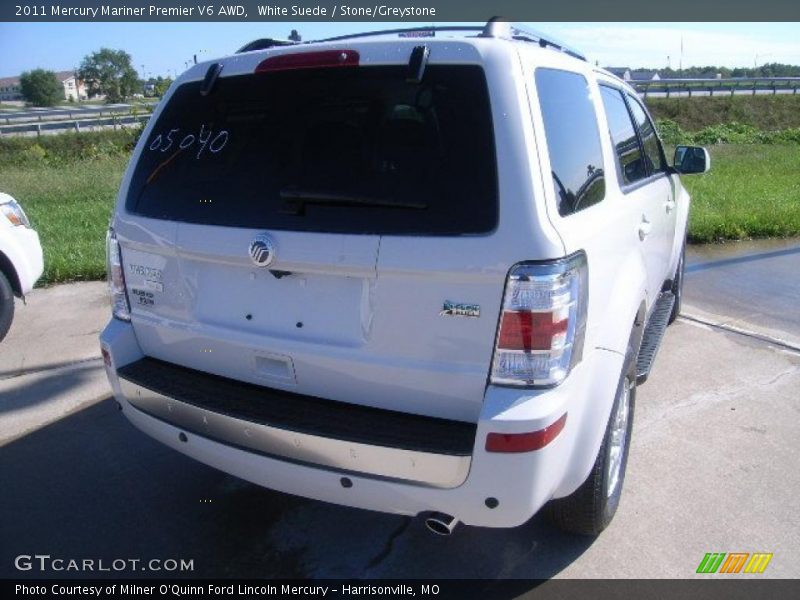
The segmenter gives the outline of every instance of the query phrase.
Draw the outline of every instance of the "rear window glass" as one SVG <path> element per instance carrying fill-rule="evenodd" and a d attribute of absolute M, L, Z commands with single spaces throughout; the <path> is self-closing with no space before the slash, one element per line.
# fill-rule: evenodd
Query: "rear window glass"
<path fill-rule="evenodd" d="M 219 78 L 208 96 L 200 95 L 202 82 L 188 83 L 178 88 L 149 134 L 132 177 L 126 204 L 128 211 L 142 216 L 195 223 L 258 228 L 371 234 L 477 234 L 492 231 L 498 222 L 496 162 L 488 91 L 483 70 L 477 66 L 429 65 L 420 84 L 406 81 L 407 67 L 367 67 L 288 71 Z"/>

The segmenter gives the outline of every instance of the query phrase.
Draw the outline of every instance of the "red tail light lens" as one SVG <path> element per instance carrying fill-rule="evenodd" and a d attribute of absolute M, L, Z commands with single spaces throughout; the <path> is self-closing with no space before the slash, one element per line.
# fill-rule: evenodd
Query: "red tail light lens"
<path fill-rule="evenodd" d="M 568 415 L 566 413 L 550 425 L 541 430 L 532 432 L 508 434 L 498 433 L 490 433 L 487 435 L 485 448 L 487 452 L 510 453 L 514 453 L 534 451 L 543 448 L 555 439 L 563 429 Z"/>
<path fill-rule="evenodd" d="M 512 268 L 508 277 L 492 366 L 491 382 L 500 385 L 529 386 L 550 386 L 559 384 L 581 358 L 586 324 L 586 302 L 588 294 L 586 253 L 580 252 L 563 259 L 539 263 L 520 263 Z"/>
<path fill-rule="evenodd" d="M 279 71 L 305 69 L 322 68 L 350 67 L 359 66 L 360 54 L 354 50 L 330 50 L 324 51 L 282 54 L 270 57 L 262 61 L 255 69 L 255 73 L 275 72 Z"/>
<path fill-rule="evenodd" d="M 565 315 L 552 312 L 542 312 L 538 313 L 509 311 L 503 313 L 498 342 L 498 347 L 507 350 L 519 350 L 523 351 L 540 350 L 551 350 L 559 337 L 563 337 L 568 329 L 569 320 Z"/>

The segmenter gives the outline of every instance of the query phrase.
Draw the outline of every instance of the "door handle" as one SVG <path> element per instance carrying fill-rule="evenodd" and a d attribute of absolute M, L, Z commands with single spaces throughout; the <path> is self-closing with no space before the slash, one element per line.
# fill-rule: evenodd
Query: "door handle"
<path fill-rule="evenodd" d="M 652 229 L 652 223 L 646 219 L 646 215 L 642 215 L 642 219 L 638 227 L 638 233 L 640 241 L 644 241 L 644 240 L 650 233 Z"/>

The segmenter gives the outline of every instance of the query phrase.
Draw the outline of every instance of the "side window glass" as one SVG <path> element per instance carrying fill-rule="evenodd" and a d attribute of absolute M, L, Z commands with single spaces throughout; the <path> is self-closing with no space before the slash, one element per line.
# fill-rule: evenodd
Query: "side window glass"
<path fill-rule="evenodd" d="M 666 166 L 660 144 L 652 122 L 639 102 L 628 94 L 628 101 L 641 138 L 647 162 L 651 173 L 661 172 L 664 171 Z"/>
<path fill-rule="evenodd" d="M 553 69 L 539 68 L 534 72 L 551 164 L 553 183 L 558 201 L 559 214 L 565 216 L 600 202 L 605 197 L 605 181 L 600 140 L 595 110 L 587 80 L 580 74 Z"/>
<path fill-rule="evenodd" d="M 616 154 L 621 174 L 623 185 L 631 184 L 647 177 L 647 172 L 634 126 L 629 112 L 620 91 L 606 86 L 600 86 L 601 95 L 608 121 L 609 132 Z"/>

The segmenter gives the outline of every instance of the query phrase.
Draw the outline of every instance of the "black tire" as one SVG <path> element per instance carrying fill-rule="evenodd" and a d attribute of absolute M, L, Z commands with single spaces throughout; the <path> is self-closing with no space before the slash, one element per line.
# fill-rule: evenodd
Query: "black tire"
<path fill-rule="evenodd" d="M 630 446 L 635 402 L 636 383 L 635 364 L 635 351 L 629 346 L 624 367 L 618 385 L 615 398 L 601 447 L 592 470 L 584 483 L 569 496 L 551 501 L 548 507 L 551 518 L 555 525 L 566 532 L 582 535 L 595 536 L 602 532 L 611 522 L 617 510 L 621 496 Z M 617 480 L 611 492 L 610 490 L 611 480 L 607 466 L 611 458 L 614 424 L 620 405 L 624 400 L 624 393 L 626 385 L 628 389 L 628 405 L 625 432 Z"/>
<path fill-rule="evenodd" d="M 675 298 L 675 302 L 672 311 L 668 320 L 668 325 L 670 325 L 676 320 L 680 313 L 681 307 L 683 286 L 684 280 L 685 264 L 686 242 L 684 240 L 678 265 L 672 281 L 671 291 Z"/>
<path fill-rule="evenodd" d="M 0 270 L 0 341 L 2 341 L 10 328 L 13 319 L 14 311 L 14 297 L 13 288 L 3 272 Z"/>

